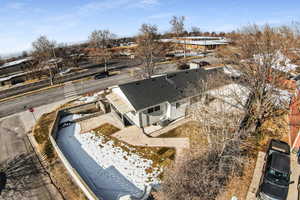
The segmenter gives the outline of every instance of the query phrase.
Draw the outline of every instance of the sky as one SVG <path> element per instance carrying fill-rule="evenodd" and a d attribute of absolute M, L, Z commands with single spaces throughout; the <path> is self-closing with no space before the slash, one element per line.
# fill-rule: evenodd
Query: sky
<path fill-rule="evenodd" d="M 199 27 L 203 31 L 229 31 L 234 30 L 242 26 L 255 23 L 261 25 L 268 23 L 272 25 L 279 25 L 289 23 L 292 21 L 300 21 L 300 0 L 218 0 L 214 1 L 208 0 L 101 0 L 0 0 L 0 55 L 5 55 L 26 50 L 30 50 L 32 42 L 41 35 L 45 35 L 50 39 L 59 42 L 69 43 L 86 41 L 90 33 L 96 29 L 108 29 L 119 36 L 131 36 L 137 34 L 138 30 L 142 23 L 147 23 L 156 24 L 161 32 L 169 31 L 170 27 L 169 22 L 172 16 L 186 16 L 185 26 L 188 30 L 193 26 Z"/>

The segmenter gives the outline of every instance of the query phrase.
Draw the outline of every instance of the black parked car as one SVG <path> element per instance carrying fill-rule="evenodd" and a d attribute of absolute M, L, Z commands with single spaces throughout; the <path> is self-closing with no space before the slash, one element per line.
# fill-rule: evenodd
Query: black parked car
<path fill-rule="evenodd" d="M 288 144 L 284 142 L 277 140 L 272 139 L 269 144 L 267 152 L 266 151 L 265 161 L 259 187 L 256 196 L 261 200 L 286 200 L 288 195 L 289 185 L 293 182 L 290 182 L 290 148 Z"/>
<path fill-rule="evenodd" d="M 109 72 L 105 71 L 103 72 L 101 72 L 95 75 L 94 78 L 94 79 L 98 79 L 105 78 L 109 76 Z"/>

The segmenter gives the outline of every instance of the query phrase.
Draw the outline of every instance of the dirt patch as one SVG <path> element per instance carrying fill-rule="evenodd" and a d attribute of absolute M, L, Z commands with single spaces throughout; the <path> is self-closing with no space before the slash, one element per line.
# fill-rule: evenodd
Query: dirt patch
<path fill-rule="evenodd" d="M 234 196 L 235 196 L 239 199 L 246 199 L 247 193 L 248 193 L 248 189 L 251 183 L 253 174 L 254 172 L 256 162 L 256 158 L 254 157 L 249 157 L 249 158 L 245 164 L 244 168 L 243 175 L 239 177 L 240 176 L 236 176 L 232 178 L 231 178 L 228 184 L 224 190 L 224 192 L 217 197 L 217 200 L 226 200 L 230 199 Z"/>
<path fill-rule="evenodd" d="M 72 179 L 67 172 L 63 164 L 59 161 L 58 160 L 55 164 L 51 165 L 50 170 L 51 176 L 53 176 L 55 181 L 56 186 L 58 187 L 60 191 L 63 195 L 65 199 L 72 200 L 87 200 L 87 199 L 83 193 L 73 181 Z"/>
<path fill-rule="evenodd" d="M 160 138 L 189 138 L 190 143 L 191 147 L 192 148 L 196 146 L 206 146 L 208 145 L 206 137 L 202 134 L 202 131 L 200 126 L 195 122 L 187 122 L 187 123 L 182 125 L 167 132 L 157 137 Z"/>
<path fill-rule="evenodd" d="M 51 162 L 54 157 L 54 151 L 51 144 L 49 137 L 49 130 L 52 124 L 55 119 L 56 115 L 56 111 L 53 112 L 44 114 L 38 119 L 38 121 L 34 128 L 33 135 L 38 144 L 38 149 L 42 154 L 46 155 L 48 161 Z"/>
<path fill-rule="evenodd" d="M 258 152 L 261 151 L 265 152 L 267 148 L 270 139 L 278 139 L 283 141 L 288 142 L 288 135 L 289 125 L 287 115 L 281 115 L 268 120 L 261 126 L 260 130 L 255 137 L 249 138 L 248 142 L 242 147 L 247 155 L 248 157 L 247 161 L 244 166 L 243 175 L 240 177 L 233 177 L 230 181 L 223 194 L 219 196 L 217 200 L 225 200 L 229 199 L 233 196 L 235 196 L 239 199 L 246 199 L 249 187 L 251 183 L 256 163 Z"/>
<path fill-rule="evenodd" d="M 260 130 L 260 138 L 258 138 L 260 148 L 262 148 L 259 150 L 265 150 L 269 141 L 271 138 L 276 139 L 278 139 L 284 141 L 288 143 L 289 141 L 288 137 L 289 125 L 288 116 L 286 115 L 280 115 L 282 116 L 275 117 L 266 121 L 262 126 Z"/>
<path fill-rule="evenodd" d="M 120 129 L 108 123 L 106 123 L 92 130 L 97 134 L 101 134 L 102 135 L 109 136 L 119 131 Z"/>

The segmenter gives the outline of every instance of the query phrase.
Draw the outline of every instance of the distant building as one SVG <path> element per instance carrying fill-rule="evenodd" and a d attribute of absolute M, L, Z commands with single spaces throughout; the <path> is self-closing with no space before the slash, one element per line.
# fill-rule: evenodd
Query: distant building
<path fill-rule="evenodd" d="M 28 62 L 32 60 L 32 58 L 30 57 L 22 59 L 21 59 L 11 62 L 6 63 L 0 66 L 0 75 L 5 75 L 16 74 L 22 72 L 24 72 L 26 70 Z"/>
<path fill-rule="evenodd" d="M 215 49 L 220 46 L 223 46 L 229 44 L 230 41 L 227 39 L 223 37 L 210 37 L 197 36 L 193 37 L 180 37 L 169 39 L 163 39 L 160 41 L 165 42 L 169 42 L 174 43 L 178 46 L 185 46 L 186 49 L 191 50 L 203 50 L 201 51 L 207 50 L 211 50 Z"/>

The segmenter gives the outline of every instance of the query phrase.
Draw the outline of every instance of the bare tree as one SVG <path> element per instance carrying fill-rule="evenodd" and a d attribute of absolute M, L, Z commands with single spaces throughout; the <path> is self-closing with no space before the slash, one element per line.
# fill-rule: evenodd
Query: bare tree
<path fill-rule="evenodd" d="M 186 199 L 213 200 L 224 191 L 224 188 L 232 176 L 240 176 L 243 171 L 243 167 L 247 159 L 247 154 L 242 153 L 245 147 L 251 148 L 247 139 L 255 133 L 257 134 L 262 124 L 267 120 L 286 112 L 288 108 L 289 98 L 289 94 L 285 94 L 280 88 L 283 84 L 282 80 L 288 76 L 289 61 L 288 54 L 293 47 L 295 36 L 286 27 L 274 28 L 267 26 L 260 28 L 256 26 L 251 26 L 244 29 L 237 38 L 235 48 L 227 47 L 226 54 L 222 55 L 224 59 L 233 58 L 232 62 L 237 65 L 223 67 L 225 75 L 211 77 L 211 80 L 203 80 L 196 88 L 199 94 L 196 103 L 192 105 L 190 114 L 202 130 L 195 134 L 206 138 L 207 145 L 202 144 L 197 147 L 192 147 L 182 163 L 176 165 L 165 175 L 162 187 L 162 196 L 166 199 Z"/>
<path fill-rule="evenodd" d="M 185 30 L 184 25 L 185 17 L 183 16 L 173 16 L 171 20 L 170 19 L 171 28 L 171 32 L 175 34 L 178 38 Z"/>
<path fill-rule="evenodd" d="M 0 192 L 1 196 L 5 199 L 19 199 L 25 197 L 30 198 L 30 190 L 32 190 L 43 185 L 43 181 L 41 180 L 41 176 L 45 174 L 45 172 L 38 162 L 34 154 L 20 154 L 13 158 L 4 162 L 0 163 L 0 181 L 2 184 L 2 186 L 0 182 Z"/>
<path fill-rule="evenodd" d="M 22 51 L 22 55 L 21 55 L 23 58 L 28 57 L 28 52 L 26 51 Z"/>
<path fill-rule="evenodd" d="M 109 48 L 111 47 L 113 39 L 115 38 L 115 35 L 108 30 L 96 30 L 92 32 L 89 37 L 89 42 L 91 47 L 95 48 L 95 51 L 92 51 L 90 54 L 91 57 L 94 62 L 99 63 L 104 62 L 105 67 L 105 71 L 107 71 L 107 65 L 112 56 L 112 54 Z"/>
<path fill-rule="evenodd" d="M 246 114 L 241 125 L 241 129 L 251 130 L 252 132 L 256 132 L 263 123 L 267 120 L 278 115 L 280 113 L 285 113 L 288 109 L 288 98 L 285 99 L 280 89 L 280 87 L 284 89 L 283 81 L 289 77 L 290 60 L 288 56 L 293 44 L 295 44 L 293 35 L 289 29 L 285 28 L 273 28 L 267 25 L 261 28 L 255 25 L 246 27 L 241 31 L 239 38 L 235 40 L 235 48 L 227 47 L 224 59 L 230 59 L 235 64 L 234 68 L 240 73 L 240 81 L 250 89 L 250 96 L 248 102 L 245 106 Z"/>
<path fill-rule="evenodd" d="M 57 46 L 56 41 L 51 41 L 45 36 L 40 36 L 37 40 L 32 43 L 33 50 L 32 57 L 33 55 L 33 60 L 31 63 L 31 67 L 28 69 L 32 72 L 34 72 L 48 70 L 49 74 L 49 79 L 52 86 L 56 74 L 58 70 L 57 60 L 56 56 L 55 49 Z"/>
<path fill-rule="evenodd" d="M 185 31 L 185 26 L 184 28 L 185 24 L 184 26 L 185 17 L 183 16 L 173 16 L 171 20 L 170 21 L 171 28 L 171 32 L 175 34 L 177 38 L 178 42 L 181 42 L 183 40 L 178 40 L 178 36 L 179 38 Z M 183 42 L 183 46 L 184 58 L 186 58 L 186 41 L 184 38 Z M 181 43 L 179 43 L 179 47 L 180 45 L 181 47 Z"/>
<path fill-rule="evenodd" d="M 201 34 L 201 29 L 198 27 L 192 26 L 191 29 L 191 33 L 190 31 L 191 34 L 196 36 L 197 35 Z"/>
<path fill-rule="evenodd" d="M 201 142 L 192 144 L 184 159 L 181 163 L 177 163 L 165 173 L 162 185 L 162 192 L 159 193 L 164 199 L 213 200 L 224 191 L 225 187 L 233 176 L 241 176 L 244 164 L 247 156 L 242 155 L 242 141 L 238 134 L 239 125 L 244 115 L 244 111 L 242 107 L 236 107 L 236 100 L 244 99 L 245 95 L 244 91 L 237 91 L 235 83 L 228 79 L 224 74 L 214 73 L 214 77 L 208 77 L 197 85 L 187 89 L 186 93 L 192 91 L 200 95 L 193 97 L 194 100 L 190 109 L 189 114 L 201 130 L 196 131 L 186 130 L 192 134 L 194 134 L 193 138 L 198 138 Z"/>
<path fill-rule="evenodd" d="M 156 67 L 156 63 L 164 54 L 168 49 L 168 45 L 167 43 L 163 43 L 159 41 L 159 37 L 158 30 L 156 25 L 146 24 L 142 24 L 141 28 L 140 29 L 140 33 L 137 37 L 137 42 L 138 46 L 136 50 L 136 55 L 142 62 L 142 77 L 145 78 L 149 78 L 153 75 L 155 74 Z"/>

